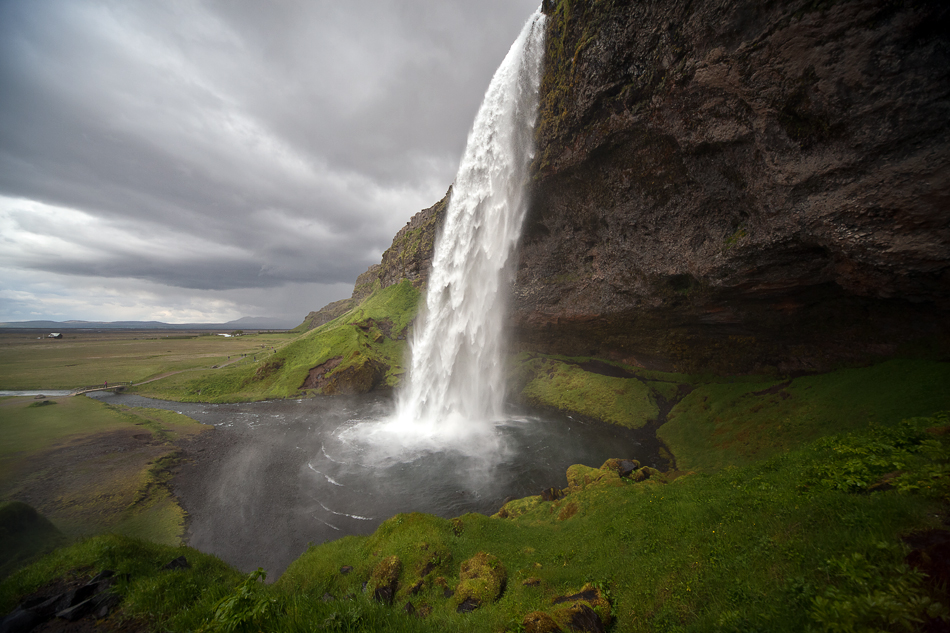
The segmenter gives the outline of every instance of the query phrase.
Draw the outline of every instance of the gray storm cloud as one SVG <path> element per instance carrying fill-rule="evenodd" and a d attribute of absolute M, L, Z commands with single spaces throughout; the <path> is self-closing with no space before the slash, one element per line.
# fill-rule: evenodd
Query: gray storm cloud
<path fill-rule="evenodd" d="M 144 2 L 17 0 L 0 3 L 0 229 L 0 321 L 52 318 L 119 319 L 220 320 L 263 311 L 297 323 L 307 311 L 346 294 L 346 288 L 388 245 L 394 233 L 414 212 L 435 202 L 451 182 L 473 118 L 490 77 L 537 2 L 498 0 L 482 2 L 375 1 L 327 2 Z M 117 315 L 108 314 L 117 287 L 131 298 Z"/>

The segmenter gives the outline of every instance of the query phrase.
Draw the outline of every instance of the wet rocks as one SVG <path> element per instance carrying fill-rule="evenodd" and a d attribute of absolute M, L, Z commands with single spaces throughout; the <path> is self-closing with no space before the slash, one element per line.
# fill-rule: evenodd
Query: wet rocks
<path fill-rule="evenodd" d="M 88 617 L 100 620 L 107 617 L 121 601 L 121 597 L 111 589 L 115 583 L 115 573 L 110 570 L 104 570 L 91 579 L 78 586 L 49 595 L 41 591 L 25 599 L 9 614 L 0 623 L 0 633 L 25 633 L 55 618 L 73 622 Z"/>

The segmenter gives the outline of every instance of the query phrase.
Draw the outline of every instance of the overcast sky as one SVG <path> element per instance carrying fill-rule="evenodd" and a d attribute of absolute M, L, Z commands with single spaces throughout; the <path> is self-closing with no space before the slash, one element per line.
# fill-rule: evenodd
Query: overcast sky
<path fill-rule="evenodd" d="M 349 295 L 357 275 L 379 260 L 395 233 L 416 212 L 439 200 L 453 180 L 474 117 L 492 75 L 539 0 L 113 0 L 0 0 L 0 321 L 51 320 L 158 320 L 168 322 L 221 322 L 245 316 L 274 316 L 294 326 L 310 311 Z"/>

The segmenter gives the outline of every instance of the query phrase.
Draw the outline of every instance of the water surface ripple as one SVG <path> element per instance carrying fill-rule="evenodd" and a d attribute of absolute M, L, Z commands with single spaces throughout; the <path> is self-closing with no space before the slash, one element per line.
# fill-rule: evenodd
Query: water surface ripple
<path fill-rule="evenodd" d="M 610 457 L 636 458 L 646 465 L 663 466 L 652 431 L 633 431 L 611 425 L 581 421 L 555 413 L 538 414 L 510 409 L 506 421 L 495 424 L 490 450 L 480 454 L 477 445 L 458 449 L 414 444 L 409 448 L 373 435 L 378 424 L 392 414 L 393 402 L 390 396 L 326 397 L 233 404 L 178 403 L 99 391 L 94 397 L 110 404 L 173 410 L 217 428 L 185 446 L 185 459 L 180 473 L 173 479 L 173 489 L 189 516 L 187 544 L 218 556 L 247 573 L 262 565 L 274 579 L 312 543 L 316 544 L 348 535 L 368 534 L 393 514 L 418 511 L 449 518 L 470 512 L 495 513 L 507 498 L 539 494 L 546 487 L 565 487 L 567 467 L 578 462 L 597 467 Z"/>

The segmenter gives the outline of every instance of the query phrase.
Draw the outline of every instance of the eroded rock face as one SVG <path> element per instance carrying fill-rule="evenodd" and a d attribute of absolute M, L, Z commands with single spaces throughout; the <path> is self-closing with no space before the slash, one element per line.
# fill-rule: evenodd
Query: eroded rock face
<path fill-rule="evenodd" d="M 435 240 L 443 222 L 451 191 L 451 187 L 444 197 L 430 208 L 418 211 L 394 237 L 391 247 L 385 251 L 380 264 L 372 266 L 357 278 L 351 299 L 357 303 L 371 294 L 375 289 L 388 287 L 408 278 L 416 289 L 424 289 L 430 272 Z"/>
<path fill-rule="evenodd" d="M 820 11 L 810 2 L 566 2 L 548 2 L 549 26 L 533 203 L 526 223 L 512 305 L 512 327 L 520 346 L 542 351 L 601 356 L 664 369 L 736 371 L 815 369 L 892 351 L 900 341 L 947 332 L 950 302 L 950 10 L 941 1 L 899 5 L 883 0 L 837 2 Z"/>

